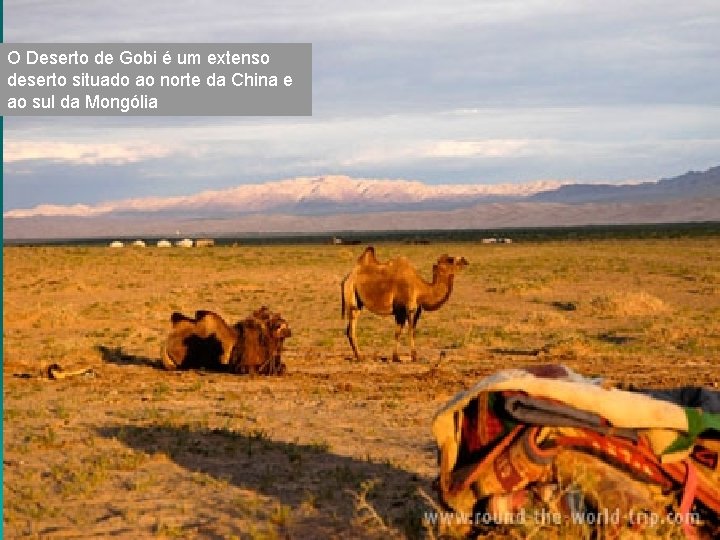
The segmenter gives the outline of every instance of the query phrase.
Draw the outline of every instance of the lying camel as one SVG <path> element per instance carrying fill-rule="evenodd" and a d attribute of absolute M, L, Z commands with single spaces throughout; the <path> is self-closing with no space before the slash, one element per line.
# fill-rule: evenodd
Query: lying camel
<path fill-rule="evenodd" d="M 171 317 L 172 328 L 162 352 L 162 361 L 165 368 L 171 370 L 203 367 L 209 369 L 239 373 L 282 374 L 285 370 L 285 364 L 280 361 L 284 339 L 292 335 L 288 324 L 279 313 L 273 313 L 264 306 L 244 320 L 230 326 L 216 313 L 209 311 L 197 311 L 194 319 L 177 312 L 173 313 Z"/>
<path fill-rule="evenodd" d="M 452 291 L 454 275 L 470 263 L 463 257 L 440 256 L 433 268 L 433 278 L 431 282 L 425 281 L 405 257 L 396 258 L 384 263 L 378 261 L 373 247 L 368 247 L 358 259 L 354 267 L 341 283 L 342 299 L 342 315 L 348 319 L 346 333 L 356 360 L 360 359 L 356 336 L 356 327 L 360 311 L 366 306 L 371 312 L 381 315 L 393 315 L 396 321 L 395 342 L 393 361 L 398 361 L 399 338 L 407 321 L 412 361 L 417 360 L 414 338 L 415 328 L 423 310 L 432 311 L 439 309 L 449 298 Z"/>
<path fill-rule="evenodd" d="M 178 368 L 207 367 L 217 369 L 230 364 L 234 348 L 238 340 L 238 332 L 236 328 L 229 326 L 217 313 L 202 310 L 196 312 L 194 319 L 177 312 L 172 313 L 171 318 L 172 329 L 168 337 L 162 352 L 162 361 L 165 368 L 171 371 Z"/>

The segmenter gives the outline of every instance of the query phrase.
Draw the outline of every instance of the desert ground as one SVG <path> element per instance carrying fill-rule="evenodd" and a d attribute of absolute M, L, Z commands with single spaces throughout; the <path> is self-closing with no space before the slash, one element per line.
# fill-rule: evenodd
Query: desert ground
<path fill-rule="evenodd" d="M 696 238 L 582 241 L 576 240 L 488 245 L 461 243 L 418 245 L 387 243 L 375 245 L 380 260 L 404 254 L 429 281 L 433 262 L 442 254 L 462 255 L 471 263 L 456 279 L 452 297 L 440 311 L 422 314 L 417 333 L 418 361 L 412 364 L 404 346 L 401 363 L 391 363 L 394 321 L 363 312 L 357 330 L 363 361 L 352 361 L 340 313 L 340 282 L 365 246 L 220 246 L 204 248 L 5 247 L 3 251 L 4 533 L 6 538 L 399 538 L 434 536 L 421 517 L 431 509 L 432 481 L 438 470 L 430 426 L 433 413 L 452 396 L 496 369 L 559 362 L 581 373 L 641 387 L 666 387 L 689 384 L 716 387 L 720 378 L 720 236 Z M 283 356 L 289 371 L 282 377 L 256 377 L 198 371 L 167 372 L 160 368 L 160 353 L 172 311 L 215 310 L 230 321 L 240 320 L 262 304 L 282 313 L 293 329 Z M 88 375 L 50 381 L 43 373 L 54 362 L 66 369 L 92 368 Z"/>

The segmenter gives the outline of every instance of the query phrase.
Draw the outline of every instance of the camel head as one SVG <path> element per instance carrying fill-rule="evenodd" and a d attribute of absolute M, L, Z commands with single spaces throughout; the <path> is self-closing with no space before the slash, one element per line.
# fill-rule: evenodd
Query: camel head
<path fill-rule="evenodd" d="M 286 338 L 291 337 L 292 333 L 289 325 L 286 320 L 282 318 L 279 314 L 275 314 L 270 319 L 268 324 L 270 332 L 274 339 L 281 340 Z"/>
<path fill-rule="evenodd" d="M 455 257 L 444 254 L 438 258 L 438 262 L 434 265 L 433 270 L 439 273 L 448 275 L 449 274 L 454 274 L 462 270 L 466 266 L 470 263 L 463 257 Z"/>
<path fill-rule="evenodd" d="M 252 318 L 259 321 L 263 324 L 266 331 L 272 339 L 280 340 L 291 336 L 291 332 L 288 322 L 278 313 L 272 313 L 267 306 L 263 306 L 254 312 L 253 313 Z"/>

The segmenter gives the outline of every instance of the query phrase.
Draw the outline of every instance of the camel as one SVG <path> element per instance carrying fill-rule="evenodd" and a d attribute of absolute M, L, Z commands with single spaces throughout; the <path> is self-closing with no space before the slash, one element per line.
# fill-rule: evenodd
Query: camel
<path fill-rule="evenodd" d="M 202 365 L 209 362 L 214 367 L 229 366 L 238 336 L 237 329 L 228 325 L 219 315 L 211 311 L 200 310 L 195 313 L 194 319 L 177 312 L 171 313 L 172 330 L 162 350 L 162 363 L 166 369 L 173 370 L 179 367 L 199 367 L 195 364 Z"/>
<path fill-rule="evenodd" d="M 225 322 L 221 316 L 211 311 L 197 311 L 194 319 L 177 312 L 173 313 L 171 317 L 172 328 L 162 351 L 162 363 L 167 370 L 201 368 L 237 373 L 256 373 L 264 375 L 278 375 L 285 372 L 286 367 L 281 358 L 284 340 L 291 335 L 291 330 L 286 320 L 278 313 L 271 312 L 269 308 L 263 306 L 245 319 L 231 326 Z"/>
<path fill-rule="evenodd" d="M 431 282 L 426 282 L 404 256 L 385 262 L 378 261 L 373 247 L 369 246 L 359 257 L 354 267 L 341 283 L 342 301 L 342 316 L 348 320 L 346 334 L 356 360 L 360 360 L 356 336 L 356 328 L 360 312 L 365 306 L 372 312 L 379 315 L 393 315 L 396 321 L 395 344 L 392 360 L 398 362 L 399 339 L 406 322 L 408 323 L 409 346 L 412 362 L 417 360 L 415 345 L 414 332 L 422 311 L 435 311 L 446 303 L 452 291 L 454 275 L 470 263 L 463 257 L 452 257 L 445 254 L 439 257 L 433 268 L 433 277 Z"/>

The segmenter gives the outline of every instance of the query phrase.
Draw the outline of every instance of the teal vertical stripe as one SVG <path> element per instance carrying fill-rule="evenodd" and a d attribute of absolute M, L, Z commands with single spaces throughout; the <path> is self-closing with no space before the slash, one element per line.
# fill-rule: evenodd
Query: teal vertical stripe
<path fill-rule="evenodd" d="M 3 167 L 0 173 L 0 183 L 2 183 L 4 194 L 4 117 L 0 117 L 0 138 L 2 138 L 3 162 Z M 4 42 L 4 3 L 0 0 L 0 5 L 2 8 L 0 11 L 0 43 Z M 4 361 L 2 349 L 0 347 L 0 384 L 4 390 L 4 377 L 3 375 Z M 0 456 L 4 459 L 4 442 L 3 438 L 4 428 L 0 433 Z M 4 246 L 4 225 L 0 221 L 0 240 Z M 4 503 L 3 494 L 0 492 L 0 508 L 4 517 Z M 3 471 L 4 467 L 0 467 L 0 482 L 4 487 L 4 475 Z M 4 538 L 3 524 L 5 520 L 0 520 L 0 538 Z M 0 411 L 4 412 L 4 397 L 0 394 Z M 4 264 L 4 249 L 3 255 L 0 259 L 0 273 L 3 269 Z M 3 335 L 3 323 L 0 319 L 0 335 Z M 0 300 L 4 299 L 4 280 L 3 282 L 3 293 L 0 293 Z M 2 202 L 3 195 L 0 193 L 0 202 Z M 0 306 L 0 310 L 4 309 Z"/>

